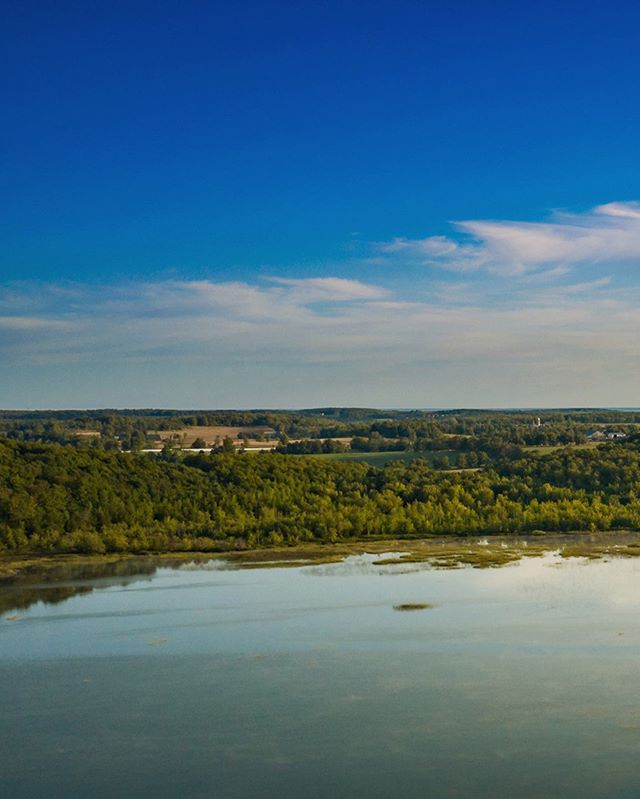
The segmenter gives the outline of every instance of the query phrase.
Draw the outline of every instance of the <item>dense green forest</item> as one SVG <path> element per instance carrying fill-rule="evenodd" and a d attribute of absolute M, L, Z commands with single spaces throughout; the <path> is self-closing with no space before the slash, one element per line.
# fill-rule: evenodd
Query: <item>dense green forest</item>
<path fill-rule="evenodd" d="M 395 462 L 381 468 L 302 455 L 213 453 L 144 455 L 4 439 L 0 444 L 0 548 L 6 552 L 81 552 L 187 550 L 215 550 L 372 537 L 404 537 L 583 530 L 640 529 L 640 454 L 635 435 L 620 443 L 607 443 L 595 448 L 562 447 L 547 453 L 497 460 L 479 470 L 460 471 L 436 470 L 420 459 L 407 463 Z"/>

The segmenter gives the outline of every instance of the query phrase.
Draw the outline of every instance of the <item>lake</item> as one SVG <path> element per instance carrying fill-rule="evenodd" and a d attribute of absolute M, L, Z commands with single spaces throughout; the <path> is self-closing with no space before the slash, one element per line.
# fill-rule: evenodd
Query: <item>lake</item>
<path fill-rule="evenodd" d="M 139 559 L 120 569 L 69 570 L 46 581 L 0 587 L 3 612 L 0 622 L 0 795 L 14 799 L 46 797 L 261 797 L 519 797 L 636 797 L 640 796 L 640 559 L 615 557 L 594 561 L 548 553 L 494 569 L 436 569 L 424 564 L 375 565 L 382 555 L 354 555 L 340 563 L 248 569 L 219 560 L 165 565 Z M 428 603 L 431 607 L 406 612 L 395 609 L 403 603 Z"/>

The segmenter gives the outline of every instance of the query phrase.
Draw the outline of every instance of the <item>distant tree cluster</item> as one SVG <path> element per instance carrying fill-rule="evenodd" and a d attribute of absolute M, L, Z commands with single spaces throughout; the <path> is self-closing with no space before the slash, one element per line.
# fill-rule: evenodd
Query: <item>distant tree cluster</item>
<path fill-rule="evenodd" d="M 320 454 L 334 454 L 346 452 L 348 448 L 343 442 L 330 439 L 306 439 L 298 441 L 291 441 L 285 440 L 280 443 L 275 451 L 282 454 L 295 454 L 299 455 Z"/>

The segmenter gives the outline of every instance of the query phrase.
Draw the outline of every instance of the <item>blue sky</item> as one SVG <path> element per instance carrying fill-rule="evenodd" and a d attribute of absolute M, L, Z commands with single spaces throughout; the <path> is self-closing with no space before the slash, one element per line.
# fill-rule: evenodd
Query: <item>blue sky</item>
<path fill-rule="evenodd" d="M 0 253 L 0 407 L 289 407 L 331 404 L 388 406 L 639 405 L 640 264 L 640 59 L 637 50 L 640 10 L 635 3 L 393 2 L 262 2 L 254 3 L 6 3 L 2 29 L 2 245 Z"/>

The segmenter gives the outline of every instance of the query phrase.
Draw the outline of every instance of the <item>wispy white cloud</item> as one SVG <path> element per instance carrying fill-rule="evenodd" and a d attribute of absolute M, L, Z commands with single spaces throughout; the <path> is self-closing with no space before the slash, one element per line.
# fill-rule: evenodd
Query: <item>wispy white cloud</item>
<path fill-rule="evenodd" d="M 593 280 L 570 284 L 562 286 L 560 290 L 568 294 L 573 294 L 593 291 L 610 285 L 612 280 L 612 276 L 606 276 Z"/>
<path fill-rule="evenodd" d="M 583 214 L 558 213 L 548 222 L 522 222 L 506 220 L 468 220 L 454 223 L 454 228 L 462 234 L 462 238 L 435 236 L 419 239 L 398 238 L 377 244 L 377 251 L 384 255 L 460 272 L 482 270 L 503 275 L 517 275 L 544 270 L 549 278 L 561 274 L 571 265 L 640 262 L 640 203 L 628 202 L 601 205 Z"/>
<path fill-rule="evenodd" d="M 0 316 L 0 330 L 11 331 L 37 331 L 60 330 L 72 331 L 73 327 L 72 323 L 63 319 L 45 318 L 34 316 L 9 315 L 7 316 Z"/>
<path fill-rule="evenodd" d="M 70 354 L 93 353 L 98 357 L 116 352 L 120 358 L 137 357 L 144 353 L 171 358 L 180 352 L 184 358 L 212 346 L 218 355 L 278 351 L 306 349 L 307 354 L 331 349 L 340 329 L 344 336 L 341 348 L 349 334 L 349 325 L 358 324 L 358 305 L 370 311 L 388 296 L 387 289 L 359 281 L 333 277 L 290 279 L 274 277 L 263 283 L 164 280 L 157 282 L 141 282 L 99 287 L 75 284 L 63 293 L 58 285 L 41 285 L 36 292 L 32 284 L 25 284 L 22 292 L 17 284 L 0 294 L 0 305 L 6 313 L 0 317 L 0 350 L 7 357 L 12 352 L 24 357 L 68 359 Z M 1 330 L 30 333 L 22 337 L 2 337 Z M 331 330 L 337 333 L 333 336 L 323 335 Z"/>
<path fill-rule="evenodd" d="M 302 303 L 356 301 L 382 299 L 387 295 L 387 291 L 379 286 L 363 283 L 357 280 L 332 277 L 324 277 L 300 279 L 295 279 L 272 277 L 272 282 L 287 287 L 291 292 L 295 300 Z"/>

